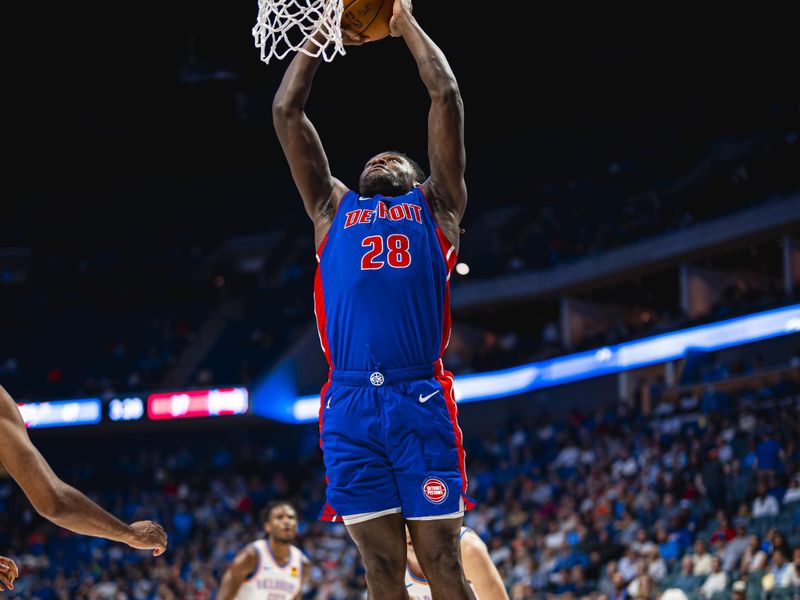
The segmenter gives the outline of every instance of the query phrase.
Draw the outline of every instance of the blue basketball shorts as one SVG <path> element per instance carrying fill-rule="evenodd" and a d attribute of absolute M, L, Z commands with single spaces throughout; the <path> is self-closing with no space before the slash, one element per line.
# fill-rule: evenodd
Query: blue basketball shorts
<path fill-rule="evenodd" d="M 408 519 L 431 519 L 456 517 L 475 505 L 466 495 L 467 485 L 462 434 L 457 422 L 457 409 L 453 393 L 453 375 L 442 368 L 440 360 L 433 365 L 371 372 L 333 371 L 321 394 L 320 421 L 320 441 L 327 475 L 326 504 L 320 516 L 321 520 L 355 522 L 398 512 Z"/>

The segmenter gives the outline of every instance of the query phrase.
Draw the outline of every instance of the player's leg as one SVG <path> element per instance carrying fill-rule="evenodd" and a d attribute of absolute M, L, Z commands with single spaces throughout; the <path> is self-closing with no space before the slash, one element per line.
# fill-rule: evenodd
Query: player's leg
<path fill-rule="evenodd" d="M 366 576 L 370 599 L 379 600 L 408 600 L 408 595 L 405 587 L 406 545 L 404 520 L 401 514 L 396 513 L 361 522 L 346 524 L 348 531 L 358 548 L 365 566 Z"/>
<path fill-rule="evenodd" d="M 409 520 L 407 523 L 417 559 L 427 580 L 434 598 L 444 598 L 456 600 L 475 600 L 475 596 L 463 573 L 460 550 L 460 536 L 463 517 L 449 519 L 431 520 Z"/>
<path fill-rule="evenodd" d="M 419 380 L 396 386 L 392 395 L 383 399 L 390 414 L 391 430 L 387 431 L 388 447 L 403 512 L 420 565 L 430 586 L 434 597 L 448 600 L 475 599 L 472 591 L 463 574 L 460 559 L 459 535 L 464 512 L 474 504 L 466 495 L 467 484 L 461 431 L 457 421 L 457 410 L 452 393 L 452 379 L 442 374 L 433 379 Z"/>
<path fill-rule="evenodd" d="M 370 598 L 394 600 L 407 598 L 404 582 L 406 547 L 404 523 L 401 513 L 401 505 L 388 456 L 385 451 L 381 417 L 380 399 L 375 389 L 352 386 L 338 386 L 334 384 L 323 395 L 320 432 L 327 480 L 327 505 L 321 516 L 324 520 L 343 520 L 364 561 Z"/>

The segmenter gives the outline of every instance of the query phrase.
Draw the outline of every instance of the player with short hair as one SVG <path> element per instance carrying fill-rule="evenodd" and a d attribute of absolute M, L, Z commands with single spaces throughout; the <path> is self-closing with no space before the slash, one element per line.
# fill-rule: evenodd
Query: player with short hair
<path fill-rule="evenodd" d="M 321 519 L 343 520 L 363 559 L 370 596 L 387 600 L 406 598 L 404 576 L 406 559 L 405 522 L 418 550 L 417 554 L 435 597 L 462 600 L 474 598 L 460 566 L 459 538 L 464 512 L 474 504 L 468 497 L 462 433 L 458 425 L 452 374 L 444 369 L 441 358 L 450 335 L 449 280 L 458 249 L 461 221 L 466 205 L 463 105 L 457 82 L 445 56 L 415 20 L 410 0 L 395 0 L 390 25 L 392 35 L 404 39 L 429 95 L 428 138 L 429 177 L 404 153 L 385 150 L 366 161 L 356 192 L 332 175 L 319 135 L 304 110 L 320 60 L 298 52 L 287 69 L 272 104 L 275 129 L 314 230 L 319 264 L 314 287 L 315 310 L 321 343 L 331 371 L 321 394 L 320 441 L 327 473 L 327 503 Z M 347 44 L 364 44 L 365 37 L 342 31 Z M 306 41 L 305 51 L 313 51 L 313 41 Z"/>
<path fill-rule="evenodd" d="M 151 521 L 142 521 L 127 525 L 105 511 L 79 491 L 65 483 L 55 474 L 47 462 L 32 443 L 16 403 L 4 388 L 0 385 L 0 463 L 21 488 L 35 509 L 41 516 L 62 527 L 79 534 L 100 537 L 124 543 L 133 548 L 152 550 L 155 557 L 163 554 L 167 545 L 167 537 L 163 527 Z M 13 581 L 18 575 L 17 566 L 9 559 L 0 557 L 0 591 L 5 587 L 13 590 Z"/>
<path fill-rule="evenodd" d="M 297 535 L 297 516 L 294 507 L 287 501 L 272 501 L 261 511 L 260 518 L 267 536 L 248 545 L 237 554 L 223 576 L 216 600 L 300 600 L 303 586 L 308 581 L 310 576 L 310 562 L 300 549 L 293 545 Z"/>
<path fill-rule="evenodd" d="M 508 600 L 508 595 L 502 579 L 490 556 L 485 543 L 473 530 L 467 527 L 462 527 L 460 537 L 461 558 L 465 575 L 468 580 L 477 600 Z M 407 531 L 407 551 L 406 586 L 410 600 L 431 600 L 432 596 L 428 582 L 416 557 L 416 552 L 410 536 Z"/>

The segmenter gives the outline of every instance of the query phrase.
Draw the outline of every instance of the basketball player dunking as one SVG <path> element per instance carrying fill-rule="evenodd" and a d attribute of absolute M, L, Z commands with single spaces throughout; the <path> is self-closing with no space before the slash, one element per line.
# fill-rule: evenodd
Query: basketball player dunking
<path fill-rule="evenodd" d="M 321 394 L 320 438 L 327 474 L 327 504 L 320 518 L 327 520 L 343 520 L 364 561 L 370 597 L 385 600 L 407 598 L 404 580 L 406 559 L 405 522 L 408 527 L 434 597 L 458 600 L 474 598 L 460 565 L 459 538 L 464 511 L 474 504 L 468 498 L 461 430 L 458 425 L 452 375 L 444 370 L 441 358 L 450 334 L 449 277 L 456 260 L 460 222 L 466 206 L 463 106 L 458 86 L 447 59 L 414 19 L 410 0 L 395 0 L 390 25 L 392 36 L 403 38 L 415 61 L 431 100 L 428 122 L 428 155 L 431 173 L 427 180 L 417 164 L 399 151 L 387 151 L 370 158 L 360 176 L 358 193 L 333 177 L 318 134 L 304 110 L 320 60 L 298 52 L 287 69 L 273 103 L 274 124 L 296 184 L 315 229 L 318 265 L 314 294 L 319 337 L 331 371 Z M 344 32 L 346 44 L 364 43 L 364 38 Z"/>
<path fill-rule="evenodd" d="M 138 549 L 152 549 L 154 557 L 163 554 L 167 545 L 167 536 L 162 527 L 150 521 L 143 521 L 127 525 L 105 511 L 76 489 L 68 485 L 56 476 L 44 458 L 33 445 L 28 435 L 26 427 L 15 402 L 2 386 L 0 386 L 0 463 L 20 486 L 38 513 L 55 524 L 79 534 L 99 537 L 121 542 Z M 18 574 L 17 566 L 9 559 L 0 556 L 0 592 L 5 588 L 13 589 L 13 583 Z"/>
<path fill-rule="evenodd" d="M 503 581 L 488 552 L 486 545 L 475 532 L 466 527 L 462 527 L 460 535 L 460 547 L 464 573 L 474 592 L 477 600 L 509 600 Z M 405 581 L 410 600 L 432 600 L 431 590 L 428 582 L 416 556 L 417 552 L 412 543 L 410 535 L 407 535 L 407 564 Z"/>
<path fill-rule="evenodd" d="M 268 538 L 259 540 L 249 545 L 238 553 L 224 574 L 216 600 L 297 600 L 301 598 L 303 584 L 308 581 L 310 574 L 310 563 L 301 550 L 293 545 L 297 534 L 297 513 L 291 504 L 280 501 L 273 501 L 264 508 L 260 518 Z"/>

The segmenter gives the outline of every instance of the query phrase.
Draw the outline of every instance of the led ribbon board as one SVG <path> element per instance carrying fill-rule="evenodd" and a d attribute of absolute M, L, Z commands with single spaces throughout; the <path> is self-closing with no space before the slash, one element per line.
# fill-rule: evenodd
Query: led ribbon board
<path fill-rule="evenodd" d="M 193 390 L 154 394 L 150 395 L 147 402 L 147 413 L 149 418 L 153 420 L 160 420 L 245 414 L 248 409 L 248 390 L 239 387 L 204 390 Z"/>
<path fill-rule="evenodd" d="M 61 427 L 98 424 L 102 419 L 102 405 L 100 399 L 94 398 L 69 400 L 18 404 L 20 412 L 25 423 L 28 428 L 38 428 Z"/>
<path fill-rule="evenodd" d="M 800 332 L 800 304 L 781 308 L 659 335 L 492 372 L 455 377 L 455 396 L 459 404 L 512 396 L 536 390 L 682 358 L 690 348 L 711 351 L 794 333 Z M 280 418 L 286 422 L 305 423 L 318 420 L 320 396 L 297 397 L 290 408 L 293 419 Z"/>

